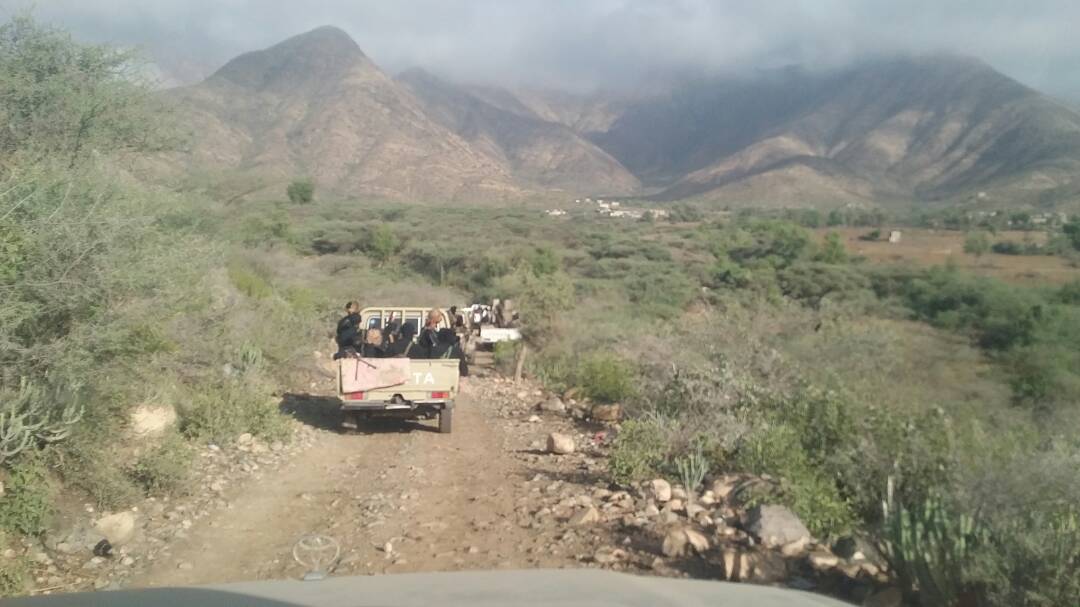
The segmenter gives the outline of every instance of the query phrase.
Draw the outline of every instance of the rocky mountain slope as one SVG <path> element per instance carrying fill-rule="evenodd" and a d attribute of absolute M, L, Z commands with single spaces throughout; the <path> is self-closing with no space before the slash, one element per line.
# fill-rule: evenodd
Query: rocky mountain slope
<path fill-rule="evenodd" d="M 638 180 L 616 160 L 553 116 L 543 117 L 509 92 L 498 89 L 477 89 L 452 84 L 421 70 L 413 69 L 398 77 L 422 103 L 430 116 L 475 147 L 498 161 L 507 171 L 526 183 L 540 187 L 567 190 L 572 192 L 595 191 L 617 194 L 633 194 L 640 186 Z"/>
<path fill-rule="evenodd" d="M 419 101 L 371 62 L 349 36 L 337 28 L 322 27 L 269 48 L 237 57 L 200 84 L 174 92 L 196 135 L 188 161 L 194 169 L 225 169 L 253 176 L 261 186 L 277 188 L 297 176 L 310 175 L 323 188 L 343 195 L 369 195 L 418 199 L 515 198 L 523 192 L 501 165 L 431 118 Z"/>
<path fill-rule="evenodd" d="M 760 206 L 867 204 L 895 201 L 970 201 L 981 191 L 983 204 L 1069 206 L 1080 198 L 1080 114 L 970 58 L 946 55 L 879 60 L 828 73 L 789 68 L 739 77 L 692 78 L 633 97 L 573 94 L 460 85 L 414 69 L 393 79 L 379 69 L 343 31 L 326 26 L 234 59 L 202 83 L 170 92 L 194 131 L 192 150 L 172 164 L 177 171 L 197 175 L 222 175 L 245 184 L 240 193 L 276 190 L 299 175 L 313 176 L 324 193 L 435 201 L 520 199 L 532 195 L 641 195 L 648 192 L 658 201 L 694 199 Z"/>
<path fill-rule="evenodd" d="M 658 198 L 671 200 L 692 197 L 752 201 L 924 199 L 954 198 L 987 189 L 999 199 L 1032 198 L 1070 191 L 1080 162 L 1080 115 L 975 60 L 948 55 L 875 61 L 837 72 L 819 74 L 793 68 L 747 78 L 698 81 L 629 108 L 605 131 L 592 138 L 647 183 L 665 188 Z"/>

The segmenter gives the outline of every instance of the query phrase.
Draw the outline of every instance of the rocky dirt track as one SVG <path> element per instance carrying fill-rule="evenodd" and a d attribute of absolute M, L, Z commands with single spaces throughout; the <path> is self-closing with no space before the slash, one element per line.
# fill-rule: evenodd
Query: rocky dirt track
<path fill-rule="evenodd" d="M 95 513 L 27 552 L 35 562 L 39 592 L 202 584 L 301 577 L 307 570 L 292 559 L 293 544 L 308 533 L 332 537 L 341 545 L 341 554 L 329 573 L 347 575 L 472 569 L 598 567 L 655 575 L 706 577 L 814 589 L 861 601 L 881 590 L 886 579 L 868 547 L 853 543 L 844 559 L 813 540 L 797 518 L 781 506 L 744 512 L 733 498 L 743 487 L 772 480 L 725 475 L 709 481 L 704 491 L 691 495 L 661 479 L 626 489 L 608 484 L 606 453 L 618 425 L 585 418 L 618 416 L 618 409 L 594 408 L 548 395 L 533 384 L 515 384 L 479 368 L 480 375 L 463 379 L 452 434 L 438 434 L 435 422 L 369 424 L 358 430 L 343 430 L 337 400 L 315 382 L 307 393 L 286 395 L 280 405 L 296 418 L 296 438 L 291 445 L 265 444 L 245 434 L 232 445 L 206 447 L 202 453 L 198 489 L 183 499 L 146 501 L 130 511 L 110 514 Z M 94 556 L 91 549 L 100 540 L 102 519 L 110 522 L 116 546 L 111 554 Z M 891 605 L 896 591 L 889 595 L 879 605 Z"/>

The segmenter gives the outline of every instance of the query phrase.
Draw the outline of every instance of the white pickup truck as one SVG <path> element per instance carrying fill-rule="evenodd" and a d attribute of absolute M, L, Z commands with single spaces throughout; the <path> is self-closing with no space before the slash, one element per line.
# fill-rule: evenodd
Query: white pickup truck
<path fill-rule="evenodd" d="M 522 336 L 520 330 L 516 328 L 502 328 L 491 325 L 481 325 L 479 335 L 479 343 L 485 345 L 493 345 L 502 342 L 520 340 Z"/>
<path fill-rule="evenodd" d="M 438 419 L 440 433 L 451 433 L 454 403 L 459 387 L 459 361 L 455 359 L 423 359 L 346 357 L 338 361 L 338 390 L 342 410 L 352 423 L 359 425 L 364 419 L 392 417 L 406 419 Z M 430 308 L 390 307 L 369 307 L 361 311 L 362 329 L 382 329 L 391 318 L 420 327 Z"/>

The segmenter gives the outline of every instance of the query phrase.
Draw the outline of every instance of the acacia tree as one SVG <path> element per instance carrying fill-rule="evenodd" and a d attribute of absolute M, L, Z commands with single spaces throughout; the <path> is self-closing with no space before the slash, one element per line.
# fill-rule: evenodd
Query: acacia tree
<path fill-rule="evenodd" d="M 156 94 L 134 52 L 101 45 L 86 45 L 75 42 L 65 31 L 37 24 L 28 14 L 21 14 L 0 26 L 0 125 L 0 171 L 9 172 L 14 168 L 47 161 L 62 163 L 72 169 L 93 152 L 112 154 L 128 151 L 140 152 L 168 147 L 176 143 L 176 137 L 167 134 L 162 114 L 167 108 Z"/>

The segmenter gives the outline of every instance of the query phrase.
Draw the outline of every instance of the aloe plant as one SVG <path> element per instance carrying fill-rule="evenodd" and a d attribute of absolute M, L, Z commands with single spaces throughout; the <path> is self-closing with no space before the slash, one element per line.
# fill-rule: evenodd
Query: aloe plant
<path fill-rule="evenodd" d="M 7 462 L 35 444 L 41 442 L 51 443 L 62 440 L 68 436 L 72 428 L 82 417 L 83 409 L 77 398 L 69 394 L 61 394 L 54 390 L 46 390 L 24 378 L 20 380 L 19 390 L 13 393 L 0 394 L 0 463 Z M 64 405 L 58 405 L 62 400 Z"/>

